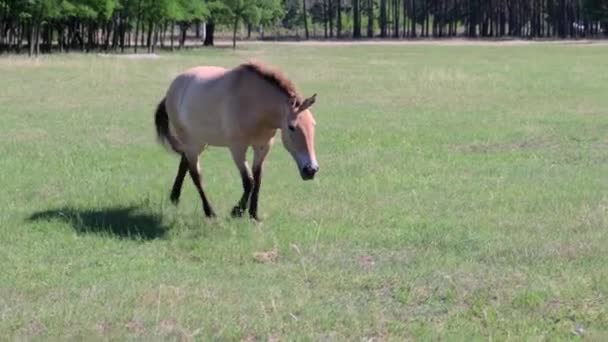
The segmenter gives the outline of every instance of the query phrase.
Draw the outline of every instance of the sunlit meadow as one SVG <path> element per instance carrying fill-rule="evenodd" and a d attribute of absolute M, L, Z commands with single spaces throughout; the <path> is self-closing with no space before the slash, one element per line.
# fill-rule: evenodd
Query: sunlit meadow
<path fill-rule="evenodd" d="M 0 336 L 9 339 L 35 339 L 356 340 L 572 339 L 581 336 L 595 340 L 608 339 L 608 46 L 569 46 L 534 44 L 522 46 L 464 46 L 398 45 L 332 46 L 253 44 L 236 49 L 197 49 L 145 59 L 94 55 L 54 55 L 33 59 L 10 56 L 0 57 L 0 189 Z M 188 67 L 204 64 L 234 66 L 251 58 L 282 68 L 304 94 L 319 93 L 313 110 L 317 123 L 317 154 L 321 169 L 314 182 L 301 182 L 295 164 L 278 139 L 267 162 L 260 198 L 261 224 L 228 215 L 242 192 L 240 178 L 227 149 L 211 148 L 203 154 L 201 163 L 205 187 L 219 218 L 204 220 L 198 195 L 188 179 L 178 208 L 167 199 L 179 160 L 156 143 L 152 114 L 172 78 Z"/>

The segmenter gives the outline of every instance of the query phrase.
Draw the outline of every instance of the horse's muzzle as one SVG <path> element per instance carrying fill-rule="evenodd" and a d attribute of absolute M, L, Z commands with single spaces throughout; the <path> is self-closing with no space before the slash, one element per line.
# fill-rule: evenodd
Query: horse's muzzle
<path fill-rule="evenodd" d="M 319 169 L 319 166 L 315 164 L 310 164 L 308 165 L 307 165 L 301 169 L 301 176 L 303 180 L 312 180 Z"/>

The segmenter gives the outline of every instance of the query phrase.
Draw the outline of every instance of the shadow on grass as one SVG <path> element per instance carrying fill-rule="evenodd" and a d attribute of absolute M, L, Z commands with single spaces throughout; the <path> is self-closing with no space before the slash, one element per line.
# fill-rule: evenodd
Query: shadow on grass
<path fill-rule="evenodd" d="M 168 228 L 163 225 L 159 216 L 138 212 L 136 207 L 115 207 L 100 209 L 79 209 L 66 207 L 66 208 L 54 209 L 35 213 L 29 217 L 29 221 L 52 220 L 60 220 L 70 224 L 78 233 L 86 233 L 107 234 L 122 238 L 150 240 L 163 237 L 166 233 Z"/>

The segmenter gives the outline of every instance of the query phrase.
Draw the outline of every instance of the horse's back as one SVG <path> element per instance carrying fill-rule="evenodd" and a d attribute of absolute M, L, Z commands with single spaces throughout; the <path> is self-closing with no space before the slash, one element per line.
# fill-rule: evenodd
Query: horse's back
<path fill-rule="evenodd" d="M 216 78 L 225 74 L 229 70 L 223 67 L 213 66 L 196 66 L 198 67 L 193 67 L 183 72 L 181 76 L 189 77 L 200 80 L 207 80 Z"/>
<path fill-rule="evenodd" d="M 195 145 L 225 145 L 225 139 L 222 129 L 222 108 L 230 80 L 227 76 L 228 69 L 214 66 L 200 66 L 186 70 L 175 78 L 168 89 L 166 97 L 167 109 L 169 116 L 179 138 Z"/>
<path fill-rule="evenodd" d="M 228 70 L 224 68 L 213 66 L 197 66 L 189 69 L 183 72 L 173 80 L 167 92 L 168 101 L 175 104 L 176 108 L 185 100 L 189 100 L 186 96 L 188 92 L 199 91 L 197 88 L 205 87 L 209 88 L 209 85 L 214 81 L 216 81 L 222 77 Z"/>

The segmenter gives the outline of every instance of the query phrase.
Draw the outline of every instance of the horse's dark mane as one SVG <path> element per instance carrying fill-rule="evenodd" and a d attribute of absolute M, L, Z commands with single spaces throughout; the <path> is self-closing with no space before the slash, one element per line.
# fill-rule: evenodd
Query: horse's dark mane
<path fill-rule="evenodd" d="M 275 86 L 284 93 L 290 98 L 296 99 L 296 105 L 301 104 L 302 100 L 301 96 L 298 92 L 293 83 L 280 71 L 269 67 L 259 62 L 251 61 L 240 65 L 240 68 L 255 73 L 263 79 Z"/>

